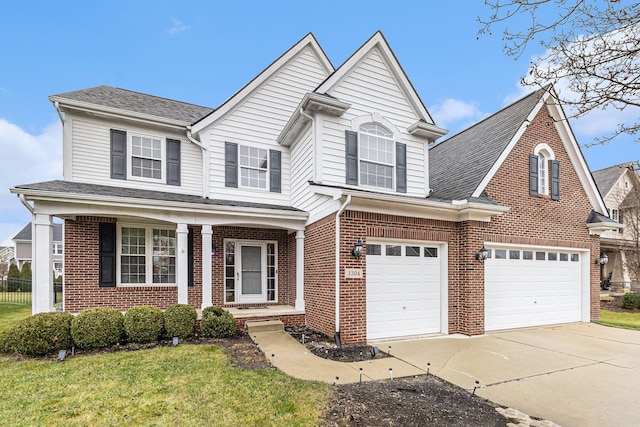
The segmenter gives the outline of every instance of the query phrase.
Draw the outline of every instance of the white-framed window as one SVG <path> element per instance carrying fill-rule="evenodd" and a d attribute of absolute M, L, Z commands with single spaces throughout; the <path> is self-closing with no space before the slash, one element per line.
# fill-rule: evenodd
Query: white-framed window
<path fill-rule="evenodd" d="M 360 126 L 358 139 L 359 143 L 359 177 L 361 185 L 390 189 L 394 189 L 395 145 L 392 132 L 386 128 L 377 123 L 365 123 Z"/>
<path fill-rule="evenodd" d="M 616 208 L 610 208 L 609 211 L 609 215 L 612 220 L 616 222 L 619 222 L 619 210 Z"/>
<path fill-rule="evenodd" d="M 267 189 L 268 169 L 268 150 L 260 148 L 241 145 L 239 147 L 240 187 Z"/>
<path fill-rule="evenodd" d="M 162 181 L 164 175 L 165 159 L 164 138 L 146 135 L 132 134 L 129 140 L 130 165 L 129 174 L 130 178 L 153 181 Z"/>
<path fill-rule="evenodd" d="M 176 230 L 143 225 L 129 225 L 123 224 L 118 229 L 118 269 L 119 285 L 176 285 Z"/>
<path fill-rule="evenodd" d="M 549 195 L 548 176 L 548 156 L 545 151 L 540 151 L 538 154 L 538 194 Z"/>
<path fill-rule="evenodd" d="M 60 255 L 63 254 L 63 244 L 61 243 L 54 243 L 52 249 L 52 253 L 56 255 Z"/>

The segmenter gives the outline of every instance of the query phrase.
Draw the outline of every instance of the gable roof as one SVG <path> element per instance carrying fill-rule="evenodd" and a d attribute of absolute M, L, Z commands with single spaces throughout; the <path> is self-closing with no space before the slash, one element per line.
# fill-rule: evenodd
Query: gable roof
<path fill-rule="evenodd" d="M 49 96 L 52 102 L 68 103 L 70 101 L 77 106 L 84 104 L 97 105 L 113 109 L 131 112 L 184 122 L 191 124 L 214 111 L 214 109 L 183 102 L 104 85 L 86 89 Z"/>
<path fill-rule="evenodd" d="M 326 93 L 354 68 L 369 52 L 378 47 L 389 65 L 394 76 L 399 82 L 401 86 L 406 92 L 407 97 L 420 119 L 430 124 L 435 124 L 419 96 L 381 31 L 378 31 L 357 50 L 337 69 L 323 82 L 318 87 L 314 92 L 319 93 Z"/>
<path fill-rule="evenodd" d="M 30 222 L 14 236 L 12 240 L 17 241 L 17 240 L 26 241 L 32 241 L 32 223 Z M 53 242 L 62 242 L 62 234 L 63 224 L 59 223 L 53 223 Z"/>
<path fill-rule="evenodd" d="M 309 33 L 289 49 L 273 62 L 259 74 L 219 106 L 216 110 L 201 118 L 193 124 L 193 133 L 196 134 L 201 130 L 208 126 L 227 113 L 249 96 L 252 92 L 258 88 L 274 74 L 279 69 L 302 51 L 308 46 L 315 52 L 322 65 L 326 70 L 328 74 L 333 72 L 334 68 L 331 62 L 321 47 L 312 33 Z"/>
<path fill-rule="evenodd" d="M 453 136 L 431 148 L 429 152 L 429 162 L 430 186 L 433 190 L 433 196 L 450 200 L 467 199 L 471 197 L 519 131 L 545 93 L 546 89 L 540 89 L 515 102 L 467 129 Z"/>
<path fill-rule="evenodd" d="M 602 196 L 606 197 L 620 177 L 629 169 L 633 170 L 633 165 L 630 161 L 626 163 L 615 165 L 595 171 L 592 174 L 598 188 Z"/>

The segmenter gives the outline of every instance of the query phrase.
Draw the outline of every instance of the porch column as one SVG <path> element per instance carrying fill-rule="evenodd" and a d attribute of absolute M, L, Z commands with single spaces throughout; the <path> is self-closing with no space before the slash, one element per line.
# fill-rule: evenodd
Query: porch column
<path fill-rule="evenodd" d="M 304 291 L 304 231 L 301 230 L 296 232 L 296 293 L 295 310 L 305 310 Z"/>
<path fill-rule="evenodd" d="M 187 224 L 180 223 L 177 227 L 177 274 L 178 298 L 178 304 L 188 304 L 188 229 Z"/>
<path fill-rule="evenodd" d="M 53 291 L 53 224 L 51 215 L 42 214 L 34 214 L 32 222 L 32 299 L 32 314 L 52 311 L 54 298 Z"/>
<path fill-rule="evenodd" d="M 212 306 L 212 230 L 212 225 L 202 225 L 201 236 L 202 234 L 202 249 L 201 253 L 202 259 L 202 309 Z"/>

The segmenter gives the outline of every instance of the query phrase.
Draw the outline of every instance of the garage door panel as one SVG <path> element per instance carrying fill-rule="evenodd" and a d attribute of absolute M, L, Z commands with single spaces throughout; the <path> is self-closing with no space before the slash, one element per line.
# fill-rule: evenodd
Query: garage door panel
<path fill-rule="evenodd" d="M 580 321 L 581 316 L 581 263 L 573 261 L 548 260 L 498 259 L 490 258 L 485 261 L 485 330 L 494 330 Z M 562 251 L 549 249 L 550 252 L 558 253 Z"/>

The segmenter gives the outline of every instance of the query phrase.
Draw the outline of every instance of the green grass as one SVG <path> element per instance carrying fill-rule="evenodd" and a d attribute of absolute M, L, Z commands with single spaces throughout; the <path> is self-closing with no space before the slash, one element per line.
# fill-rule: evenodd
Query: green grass
<path fill-rule="evenodd" d="M 600 319 L 597 323 L 604 325 L 611 326 L 620 327 L 630 329 L 640 329 L 640 313 L 632 313 L 614 312 L 606 310 L 600 310 Z"/>
<path fill-rule="evenodd" d="M 4 425 L 37 425 L 94 426 L 149 425 L 186 426 L 219 425 L 225 426 L 318 425 L 328 398 L 330 385 L 293 379 L 276 370 L 246 370 L 229 365 L 228 358 L 218 346 L 182 345 L 147 350 L 68 358 L 64 361 L 28 361 L 18 362 L 8 357 L 0 357 L 0 416 Z"/>
<path fill-rule="evenodd" d="M 7 303 L 0 303 L 0 332 L 9 330 L 16 322 L 31 315 L 31 306 L 27 305 Z"/>

